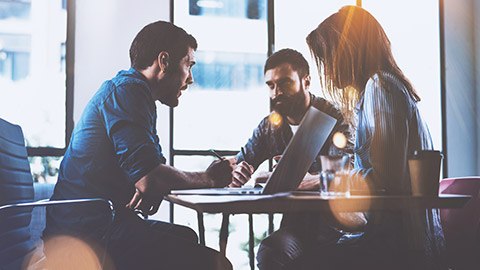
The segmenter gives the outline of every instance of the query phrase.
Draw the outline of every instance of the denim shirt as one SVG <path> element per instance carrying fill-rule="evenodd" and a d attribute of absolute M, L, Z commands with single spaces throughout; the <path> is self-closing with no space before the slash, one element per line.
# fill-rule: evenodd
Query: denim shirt
<path fill-rule="evenodd" d="M 408 162 L 408 157 L 414 150 L 427 149 L 433 149 L 432 140 L 427 126 L 421 119 L 416 103 L 404 86 L 399 80 L 389 73 L 377 73 L 367 83 L 357 105 L 358 125 L 356 132 L 355 157 L 355 167 L 354 172 L 368 182 L 372 193 L 392 195 L 400 194 L 409 195 L 411 191 Z M 418 210 L 409 210 L 395 212 L 391 211 L 372 212 L 363 238 L 375 249 L 394 252 L 416 252 L 421 254 L 422 260 L 416 262 L 420 269 L 443 269 L 441 255 L 444 245 L 444 238 L 438 209 Z"/>
<path fill-rule="evenodd" d="M 277 155 L 282 155 L 285 149 L 293 135 L 293 133 L 288 123 L 287 119 L 283 117 L 277 126 L 270 120 L 272 113 L 264 118 L 254 130 L 252 136 L 248 141 L 244 147 L 246 158 L 241 152 L 236 155 L 239 163 L 245 160 L 255 168 L 255 171 L 261 163 Z M 320 155 L 340 155 L 344 154 L 353 155 L 354 137 L 353 139 L 354 132 L 346 122 L 338 108 L 326 100 L 310 94 L 311 98 L 310 106 L 313 106 L 323 112 L 337 119 L 337 122 L 333 129 L 309 170 L 310 173 L 316 173 L 321 170 L 320 159 Z M 347 146 L 342 149 L 337 148 L 332 142 L 332 136 L 337 132 L 341 132 L 347 137 Z"/>
<path fill-rule="evenodd" d="M 131 198 L 135 191 L 134 184 L 159 164 L 166 162 L 162 154 L 156 129 L 156 106 L 146 79 L 141 73 L 132 68 L 127 71 L 121 71 L 112 79 L 104 82 L 86 106 L 81 117 L 73 131 L 70 143 L 61 164 L 58 179 L 52 199 L 95 198 L 103 198 L 112 200 L 116 206 L 123 207 Z M 99 207 L 95 207 L 84 205 L 71 205 L 67 206 L 50 207 L 48 212 L 47 225 L 51 229 L 56 225 L 65 227 L 72 225 L 75 230 L 84 231 L 96 230 L 100 223 L 97 218 L 101 219 L 109 214 Z"/>

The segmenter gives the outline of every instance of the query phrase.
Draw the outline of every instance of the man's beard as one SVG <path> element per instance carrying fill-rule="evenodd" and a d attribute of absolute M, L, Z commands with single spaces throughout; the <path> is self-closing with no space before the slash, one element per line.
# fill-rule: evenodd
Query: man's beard
<path fill-rule="evenodd" d="M 305 92 L 302 88 L 302 90 L 292 96 L 288 97 L 287 96 L 281 95 L 273 99 L 270 99 L 270 104 L 272 109 L 276 111 L 280 114 L 285 117 L 287 116 L 292 117 L 305 113 L 304 103 L 305 101 Z M 281 105 L 276 103 L 282 101 Z"/>
<path fill-rule="evenodd" d="M 178 95 L 181 90 L 181 85 L 180 81 L 181 81 L 179 74 L 174 71 L 171 67 L 167 73 L 167 76 L 159 87 L 162 89 L 163 93 L 160 98 L 159 101 L 163 104 L 173 108 L 173 107 L 177 107 L 179 104 L 179 99 Z"/>

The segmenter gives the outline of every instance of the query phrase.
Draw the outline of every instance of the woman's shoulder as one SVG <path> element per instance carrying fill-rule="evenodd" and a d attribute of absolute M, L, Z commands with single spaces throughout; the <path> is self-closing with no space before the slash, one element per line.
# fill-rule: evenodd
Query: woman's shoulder
<path fill-rule="evenodd" d="M 398 78 L 394 74 L 387 72 L 378 72 L 371 76 L 367 82 L 364 90 L 366 94 L 368 93 L 378 95 L 382 95 L 405 96 L 407 92 L 407 86 Z"/>
<path fill-rule="evenodd" d="M 408 112 L 412 106 L 415 106 L 415 102 L 411 99 L 406 86 L 400 80 L 390 73 L 382 72 L 373 75 L 368 81 L 365 88 L 362 99 L 363 103 L 366 103 L 377 109 L 381 108 L 386 111 L 398 113 L 404 112 Z"/>

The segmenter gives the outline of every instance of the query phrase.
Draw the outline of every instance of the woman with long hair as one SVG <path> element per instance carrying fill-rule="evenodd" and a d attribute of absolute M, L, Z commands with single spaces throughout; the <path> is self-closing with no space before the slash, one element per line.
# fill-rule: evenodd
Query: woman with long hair
<path fill-rule="evenodd" d="M 378 21 L 364 9 L 354 6 L 345 6 L 325 20 L 307 36 L 307 42 L 318 69 L 324 93 L 341 107 L 345 118 L 356 127 L 355 160 L 354 176 L 367 184 L 372 194 L 394 195 L 411 194 L 408 157 L 414 150 L 433 149 L 431 137 L 426 124 L 422 121 L 416 104 L 420 98 L 393 58 L 390 42 Z M 354 241 L 355 248 L 348 249 L 359 258 L 356 268 L 383 269 L 443 269 L 441 254 L 444 248 L 444 240 L 438 209 L 416 210 L 406 209 L 401 211 L 379 211 L 370 213 L 367 226 L 363 235 Z"/>

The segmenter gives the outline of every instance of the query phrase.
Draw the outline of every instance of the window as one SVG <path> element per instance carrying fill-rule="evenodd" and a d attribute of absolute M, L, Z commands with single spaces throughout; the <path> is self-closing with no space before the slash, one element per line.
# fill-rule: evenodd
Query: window
<path fill-rule="evenodd" d="M 427 123 L 433 139 L 435 149 L 442 149 L 441 125 L 440 78 L 440 64 L 439 1 L 433 0 L 418 1 L 412 0 L 407 0 L 399 2 L 393 8 L 384 1 L 380 0 L 363 0 L 362 5 L 365 9 L 372 13 L 383 27 L 392 44 L 392 50 L 396 61 L 399 66 L 413 85 L 421 98 L 418 106 L 425 122 Z M 405 19 L 405 14 L 408 14 L 408 20 Z"/>
<path fill-rule="evenodd" d="M 184 28 L 196 38 L 199 45 L 196 54 L 197 63 L 193 68 L 193 75 L 195 83 L 182 95 L 179 106 L 174 110 L 174 128 L 173 132 L 174 140 L 173 148 L 179 153 L 183 150 L 195 150 L 222 149 L 237 152 L 250 136 L 253 129 L 269 111 L 268 91 L 264 85 L 263 76 L 263 67 L 267 54 L 267 41 L 266 0 L 250 0 L 238 1 L 224 0 L 212 1 L 192 0 L 190 1 L 174 1 L 174 23 Z M 177 163 L 174 165 L 181 168 L 182 164 Z M 198 169 L 206 169 L 205 165 Z"/>
<path fill-rule="evenodd" d="M 222 0 L 190 0 L 189 5 L 189 15 L 204 16 L 213 16 L 234 18 L 251 19 L 265 19 L 266 15 L 266 2 L 262 0 L 242 0 L 238 1 Z"/>
<path fill-rule="evenodd" d="M 67 132 L 66 121 L 67 116 L 66 109 L 67 94 L 66 87 L 66 38 L 67 16 L 65 1 L 61 0 L 38 1 L 20 0 L 0 0 L 0 117 L 10 122 L 18 124 L 22 127 L 29 152 L 32 172 L 36 181 L 55 181 L 59 162 L 66 146 Z"/>

